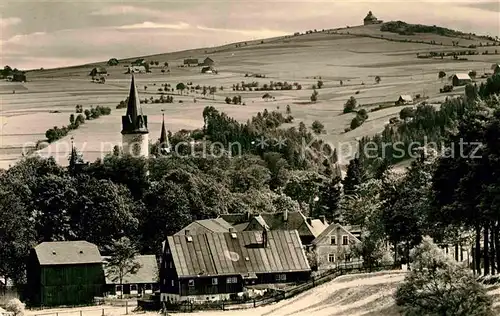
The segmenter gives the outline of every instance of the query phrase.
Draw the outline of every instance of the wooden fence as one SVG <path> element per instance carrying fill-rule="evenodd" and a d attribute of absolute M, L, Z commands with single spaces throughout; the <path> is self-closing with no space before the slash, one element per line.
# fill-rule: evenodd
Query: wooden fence
<path fill-rule="evenodd" d="M 402 267 L 392 265 L 365 267 L 360 263 L 351 264 L 347 263 L 325 272 L 317 276 L 313 277 L 308 281 L 297 285 L 291 288 L 284 290 L 279 290 L 274 296 L 256 299 L 252 299 L 244 302 L 235 302 L 227 301 L 203 303 L 199 304 L 185 301 L 174 305 L 164 306 L 164 311 L 188 312 L 192 312 L 198 310 L 220 310 L 227 311 L 232 310 L 253 308 L 266 305 L 280 301 L 297 295 L 315 287 L 330 281 L 342 275 L 355 273 L 372 272 L 387 270 L 398 270 Z"/>

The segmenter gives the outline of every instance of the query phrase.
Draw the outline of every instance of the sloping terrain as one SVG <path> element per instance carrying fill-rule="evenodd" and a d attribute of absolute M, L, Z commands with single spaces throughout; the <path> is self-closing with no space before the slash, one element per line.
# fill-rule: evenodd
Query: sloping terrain
<path fill-rule="evenodd" d="M 151 73 L 135 75 L 141 98 L 158 98 L 161 85 L 167 83 L 173 87 L 180 82 L 192 82 L 194 86 L 216 86 L 219 90 L 212 96 L 202 96 L 201 91 L 185 93 L 181 96 L 174 92 L 174 104 L 145 104 L 143 108 L 150 126 L 150 139 L 154 142 L 159 136 L 162 110 L 164 108 L 168 130 L 196 129 L 203 125 L 202 112 L 204 107 L 211 105 L 243 122 L 263 109 L 284 111 L 289 104 L 297 126 L 301 120 L 309 127 L 316 119 L 325 125 L 326 133 L 320 136 L 334 147 L 354 146 L 357 138 L 381 131 L 390 118 L 399 115 L 400 106 L 369 113 L 369 118 L 361 127 L 346 133 L 354 114 L 342 114 L 343 105 L 350 96 L 355 96 L 359 104 L 369 110 L 381 103 L 393 102 L 402 94 L 426 96 L 431 101 L 443 100 L 447 96 L 464 93 L 462 88 L 446 94 L 440 94 L 439 89 L 447 82 L 437 78 L 438 71 L 443 70 L 448 74 L 476 70 L 479 75 L 489 71 L 492 63 L 497 62 L 500 55 L 492 55 L 493 47 L 480 47 L 478 51 L 489 49 L 490 54 L 467 56 L 468 60 L 438 59 L 418 59 L 415 54 L 433 51 L 464 49 L 451 46 L 451 41 L 477 45 L 486 39 L 473 36 L 469 39 L 448 37 L 432 34 L 399 35 L 395 33 L 381 32 L 377 24 L 278 38 L 223 46 L 150 56 L 146 61 L 159 61 L 159 66 L 151 66 Z M 126 66 L 134 59 L 121 60 L 119 65 L 107 68 L 109 74 L 105 84 L 92 83 L 89 74 L 94 65 L 31 71 L 27 73 L 27 84 L 0 82 L 0 168 L 5 168 L 19 157 L 24 149 L 45 138 L 44 131 L 55 126 L 66 125 L 77 104 L 87 108 L 98 105 L 111 107 L 113 111 L 111 115 L 87 123 L 64 138 L 41 151 L 42 155 L 53 155 L 60 164 L 67 164 L 71 135 L 86 160 L 92 161 L 110 151 L 113 146 L 121 142 L 121 116 L 125 110 L 114 110 L 115 106 L 127 97 L 130 75 L 125 74 Z M 302 89 L 269 91 L 275 100 L 269 101 L 262 99 L 263 91 L 233 91 L 232 86 L 243 82 L 259 82 L 260 87 L 273 81 L 301 84 Z M 197 58 L 201 61 L 209 55 L 214 61 L 219 74 L 201 74 L 199 67 L 181 67 L 184 58 Z M 318 102 L 312 104 L 309 99 L 320 77 L 324 84 L 319 90 Z M 223 99 L 240 94 L 245 105 L 227 105 Z M 342 164 L 353 155 L 353 150 L 343 148 Z M 389 38 L 399 39 L 405 37 L 413 42 L 388 41 Z M 246 77 L 245 74 L 264 74 L 266 78 Z M 169 63 L 169 72 L 161 72 L 164 61 Z M 443 42 L 443 46 L 427 44 L 432 41 Z M 380 76 L 382 82 L 375 84 L 375 76 Z"/>

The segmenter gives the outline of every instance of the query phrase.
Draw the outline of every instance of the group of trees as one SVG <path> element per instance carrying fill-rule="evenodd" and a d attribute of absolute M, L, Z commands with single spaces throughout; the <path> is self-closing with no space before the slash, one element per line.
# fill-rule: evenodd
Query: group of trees
<path fill-rule="evenodd" d="M 356 115 L 351 122 L 350 127 L 351 131 L 352 130 L 362 125 L 368 118 L 368 114 L 366 110 L 365 109 L 361 109 L 357 111 Z"/>
<path fill-rule="evenodd" d="M 111 109 L 108 107 L 99 106 L 88 109 L 83 110 L 83 106 L 77 104 L 76 109 L 77 117 L 73 114 L 70 115 L 69 120 L 70 124 L 68 126 L 64 126 L 60 128 L 56 126 L 50 129 L 45 132 L 45 136 L 48 142 L 51 143 L 67 135 L 69 131 L 76 129 L 80 127 L 80 125 L 84 124 L 86 120 L 90 120 L 98 118 L 103 115 L 107 115 L 111 114 Z"/>
<path fill-rule="evenodd" d="M 232 103 L 236 105 L 236 104 L 240 104 L 240 105 L 242 104 L 242 100 L 241 95 L 237 95 L 239 96 L 233 96 L 235 97 L 231 98 L 229 96 L 225 98 L 225 102 L 228 104 L 230 104 Z"/>
<path fill-rule="evenodd" d="M 264 84 L 260 87 L 260 83 L 256 81 L 248 83 L 242 81 L 241 83 L 233 84 L 232 88 L 234 92 L 235 91 L 262 91 L 285 90 L 291 90 L 295 88 L 297 90 L 302 90 L 302 85 L 297 82 L 292 83 L 277 81 L 279 82 L 270 81 L 269 85 L 268 83 Z"/>

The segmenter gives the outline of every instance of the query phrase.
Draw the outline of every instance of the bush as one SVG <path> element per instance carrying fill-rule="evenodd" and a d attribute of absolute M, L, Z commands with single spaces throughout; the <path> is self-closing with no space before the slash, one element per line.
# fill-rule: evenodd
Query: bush
<path fill-rule="evenodd" d="M 351 130 L 355 129 L 360 126 L 362 125 L 363 121 L 357 116 L 351 121 L 350 128 Z"/>
<path fill-rule="evenodd" d="M 478 283 L 470 271 L 464 266 L 445 256 L 439 248 L 433 243 L 431 238 L 427 237 L 412 252 L 413 263 L 411 272 L 405 278 L 404 283 L 399 286 L 395 294 L 396 304 L 402 307 L 405 315 L 447 315 L 466 316 L 493 315 L 492 308 L 492 299 L 488 296 L 484 287 Z"/>
<path fill-rule="evenodd" d="M 317 134 L 321 134 L 324 130 L 324 126 L 320 121 L 316 120 L 312 123 L 312 130 Z"/>
<path fill-rule="evenodd" d="M 343 114 L 344 113 L 348 113 L 353 112 L 356 107 L 357 103 L 357 101 L 352 95 L 346 102 L 344 106 Z"/>
<path fill-rule="evenodd" d="M 13 312 L 15 316 L 23 316 L 25 312 L 25 304 L 20 301 L 19 299 L 15 298 L 13 298 L 6 303 L 5 309 L 10 312 Z"/>

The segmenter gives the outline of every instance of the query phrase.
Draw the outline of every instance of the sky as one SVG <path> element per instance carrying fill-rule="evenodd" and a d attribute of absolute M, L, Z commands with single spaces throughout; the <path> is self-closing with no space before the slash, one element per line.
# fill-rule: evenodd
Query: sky
<path fill-rule="evenodd" d="M 0 0 L 0 63 L 21 69 L 49 68 L 104 61 L 112 57 L 120 58 L 141 56 L 202 47 L 210 47 L 240 41 L 292 34 L 298 31 L 359 25 L 370 9 L 376 17 L 385 21 L 400 20 L 407 22 L 443 26 L 467 32 L 496 36 L 500 36 L 500 1 L 421 0 L 403 1 L 365 0 L 361 1 L 345 0 L 304 0 L 300 1 L 250 0 L 159 0 L 153 1 L 81 0 L 77 1 L 65 0 Z"/>

